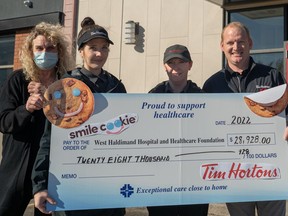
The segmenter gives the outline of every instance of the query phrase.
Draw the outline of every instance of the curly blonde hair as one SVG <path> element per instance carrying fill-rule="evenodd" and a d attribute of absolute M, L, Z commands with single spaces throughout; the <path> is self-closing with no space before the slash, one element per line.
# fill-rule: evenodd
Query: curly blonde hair
<path fill-rule="evenodd" d="M 37 67 L 33 60 L 34 57 L 33 52 L 33 41 L 38 35 L 42 35 L 46 37 L 49 41 L 57 47 L 58 53 L 58 57 L 59 59 L 56 66 L 56 73 L 59 79 L 65 72 L 73 69 L 75 66 L 73 62 L 72 55 L 69 51 L 69 47 L 71 46 L 63 32 L 63 27 L 59 24 L 52 24 L 44 22 L 40 22 L 42 23 L 37 24 L 27 37 L 23 45 L 22 49 L 20 53 L 20 60 L 22 64 L 23 70 L 25 77 L 28 81 L 32 80 L 33 81 L 39 81 L 39 75 L 41 70 Z"/>

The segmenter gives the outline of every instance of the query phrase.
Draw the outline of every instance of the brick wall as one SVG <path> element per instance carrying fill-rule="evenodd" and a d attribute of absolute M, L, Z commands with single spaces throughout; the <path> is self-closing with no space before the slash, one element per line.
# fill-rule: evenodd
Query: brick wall
<path fill-rule="evenodd" d="M 71 45 L 70 50 L 75 60 L 75 49 L 72 49 L 72 47 L 75 47 L 76 28 L 76 26 L 77 2 L 76 0 L 64 0 L 64 6 L 63 11 L 65 15 L 64 27 L 64 31 L 65 35 L 69 38 L 72 46 Z"/>
<path fill-rule="evenodd" d="M 28 30 L 21 30 L 16 32 L 15 39 L 14 56 L 14 61 L 13 70 L 15 70 L 21 68 L 21 63 L 19 59 L 19 53 L 26 37 L 29 34 L 30 30 L 31 29 L 26 29 Z"/>

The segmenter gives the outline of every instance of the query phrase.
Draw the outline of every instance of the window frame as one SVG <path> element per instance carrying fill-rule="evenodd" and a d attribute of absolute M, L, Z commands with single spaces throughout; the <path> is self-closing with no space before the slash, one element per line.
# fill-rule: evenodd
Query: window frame
<path fill-rule="evenodd" d="M 7 33 L 8 32 L 1 34 L 0 39 L 1 40 L 8 38 L 13 38 L 13 53 L 12 58 L 11 60 L 13 61 L 8 61 L 12 63 L 13 64 L 1 64 L 0 67 L 0 74 L 2 71 L 3 70 L 11 70 L 13 73 L 14 67 L 14 62 L 15 52 L 15 48 L 16 34 L 14 33 L 9 32 Z M 12 72 L 8 72 L 7 74 L 7 71 L 6 72 L 6 76 L 5 74 L 6 78 L 2 80 L 2 78 L 1 78 L 0 82 L 1 86 L 3 83 L 7 78 L 7 76 Z M 1 55 L 0 58 L 2 58 Z"/>

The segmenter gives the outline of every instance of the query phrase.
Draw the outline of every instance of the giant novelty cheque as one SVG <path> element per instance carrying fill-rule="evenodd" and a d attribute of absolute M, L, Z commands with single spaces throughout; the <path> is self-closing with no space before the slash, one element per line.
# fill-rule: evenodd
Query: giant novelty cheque
<path fill-rule="evenodd" d="M 44 111 L 52 126 L 48 191 L 52 198 L 56 200 L 56 205 L 47 204 L 47 208 L 54 211 L 67 210 L 165 205 L 230 202 L 261 200 L 284 200 L 288 198 L 288 157 L 287 144 L 282 137 L 286 123 L 284 110 L 287 104 L 287 95 L 286 84 L 259 93 L 251 94 L 107 94 L 92 94 L 86 85 L 78 80 L 67 78 L 53 84 L 45 94 L 47 101 Z"/>

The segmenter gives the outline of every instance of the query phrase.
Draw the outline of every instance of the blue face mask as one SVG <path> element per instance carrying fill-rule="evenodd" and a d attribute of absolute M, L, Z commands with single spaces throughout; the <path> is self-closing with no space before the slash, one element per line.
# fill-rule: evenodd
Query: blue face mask
<path fill-rule="evenodd" d="M 34 61 L 37 66 L 41 69 L 44 70 L 48 70 L 54 68 L 58 61 L 58 53 L 46 52 L 35 52 L 34 55 Z"/>

